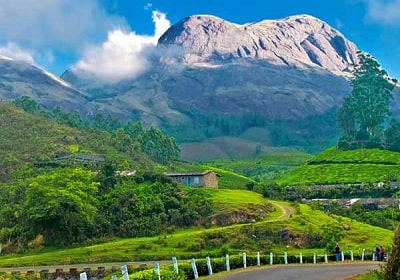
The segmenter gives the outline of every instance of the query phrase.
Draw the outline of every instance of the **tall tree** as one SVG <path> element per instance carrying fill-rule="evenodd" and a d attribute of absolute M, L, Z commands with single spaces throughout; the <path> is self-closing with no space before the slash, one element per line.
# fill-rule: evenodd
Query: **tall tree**
<path fill-rule="evenodd" d="M 354 67 L 351 83 L 353 88 L 350 96 L 346 97 L 339 111 L 339 123 L 345 133 L 344 138 L 357 138 L 360 140 L 368 140 L 382 136 L 382 124 L 390 115 L 389 104 L 393 97 L 392 92 L 394 84 L 388 76 L 387 72 L 381 68 L 378 62 L 370 55 L 362 52 L 358 52 L 359 64 Z"/>
<path fill-rule="evenodd" d="M 400 227 L 399 225 L 395 231 L 394 242 L 392 246 L 391 253 L 389 256 L 387 264 L 384 266 L 383 273 L 383 279 L 385 280 L 389 280 L 400 279 Z"/>

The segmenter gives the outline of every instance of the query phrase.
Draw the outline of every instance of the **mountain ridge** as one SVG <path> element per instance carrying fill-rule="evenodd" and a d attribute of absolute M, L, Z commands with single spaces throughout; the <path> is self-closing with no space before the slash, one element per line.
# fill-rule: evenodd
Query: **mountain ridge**
<path fill-rule="evenodd" d="M 296 15 L 277 20 L 265 20 L 239 25 L 211 15 L 194 15 L 183 19 L 168 29 L 160 38 L 158 42 L 159 46 L 177 45 L 183 50 L 179 54 L 178 61 L 192 64 L 216 61 L 225 61 L 240 58 L 248 58 L 263 59 L 278 65 L 296 65 L 300 67 L 302 63 L 315 67 L 319 67 L 336 73 L 348 71 L 348 66 L 357 62 L 356 46 L 345 38 L 342 33 L 315 17 L 307 15 Z"/>

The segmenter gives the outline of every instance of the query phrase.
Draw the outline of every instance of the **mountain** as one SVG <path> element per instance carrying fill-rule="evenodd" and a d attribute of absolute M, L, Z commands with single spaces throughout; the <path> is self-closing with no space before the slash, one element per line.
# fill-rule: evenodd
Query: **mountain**
<path fill-rule="evenodd" d="M 213 63 L 241 58 L 248 58 L 266 60 L 275 65 L 288 65 L 301 67 L 305 65 L 317 67 L 341 74 L 348 70 L 348 66 L 357 62 L 357 49 L 355 45 L 347 40 L 341 33 L 322 21 L 309 15 L 300 15 L 288 17 L 280 20 L 266 20 L 259 22 L 241 25 L 235 24 L 214 16 L 200 15 L 185 18 L 170 28 L 159 40 L 159 46 L 180 46 L 182 51 L 177 56 L 178 60 L 190 64 Z"/>
<path fill-rule="evenodd" d="M 89 113 L 91 110 L 85 93 L 76 89 L 68 83 L 48 72 L 24 62 L 17 61 L 0 55 L 0 100 L 8 102 L 22 96 L 28 96 L 38 102 L 44 107 L 48 109 L 52 109 L 56 106 L 72 111 L 77 110 L 85 114 Z"/>
<path fill-rule="evenodd" d="M 339 133 L 335 113 L 343 98 L 352 91 L 348 78 L 353 64 L 357 62 L 357 47 L 338 31 L 319 19 L 306 15 L 293 16 L 278 20 L 269 20 L 239 25 L 210 15 L 195 15 L 183 19 L 171 27 L 160 37 L 156 50 L 150 58 L 151 68 L 141 76 L 112 83 L 96 80 L 90 74 L 74 69 L 67 70 L 61 77 L 64 82 L 55 80 L 39 69 L 3 59 L 0 65 L 0 83 L 9 82 L 6 86 L 21 95 L 29 95 L 40 103 L 49 106 L 59 105 L 71 110 L 79 109 L 89 115 L 98 112 L 112 115 L 122 120 L 142 120 L 145 125 L 154 125 L 176 138 L 181 145 L 183 159 L 207 159 L 219 157 L 248 156 L 268 151 L 273 147 L 289 147 L 314 152 L 318 152 L 335 143 Z M 393 106 L 396 115 L 400 115 L 399 99 L 395 98 Z M 2 92 L 0 98 L 10 100 L 10 94 Z M 2 74 L 8 63 L 10 69 L 7 75 Z M 22 86 L 20 91 L 14 89 L 17 85 Z M 54 85 L 50 91 L 48 84 Z"/>
<path fill-rule="evenodd" d="M 208 145 L 210 153 L 203 153 L 202 160 L 217 156 L 230 157 L 237 151 L 247 151 L 244 155 L 250 155 L 258 151 L 267 151 L 272 146 L 292 146 L 313 151 L 318 151 L 333 143 L 338 133 L 335 117 L 335 109 L 351 90 L 347 77 L 351 66 L 357 61 L 357 48 L 339 32 L 320 20 L 306 15 L 293 16 L 280 20 L 266 20 L 256 23 L 238 25 L 213 16 L 195 15 L 184 19 L 172 26 L 160 37 L 151 70 L 136 79 L 125 80 L 115 84 L 105 84 L 99 85 L 98 81 L 89 81 L 80 73 L 69 70 L 62 75 L 63 79 L 87 92 L 92 97 L 92 102 L 99 111 L 112 112 L 120 118 L 140 118 L 147 124 L 155 124 L 176 137 L 181 144 L 184 158 L 193 159 L 196 151 Z M 223 142 L 221 152 L 221 145 L 214 145 Z M 218 150 L 218 155 L 213 152 Z"/>

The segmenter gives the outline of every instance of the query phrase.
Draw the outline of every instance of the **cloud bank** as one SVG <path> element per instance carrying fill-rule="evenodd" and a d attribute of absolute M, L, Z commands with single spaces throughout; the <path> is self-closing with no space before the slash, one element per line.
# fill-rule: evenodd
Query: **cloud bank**
<path fill-rule="evenodd" d="M 145 71 L 151 66 L 149 59 L 154 50 L 160 36 L 170 27 L 170 23 L 165 14 L 158 11 L 153 11 L 152 18 L 155 26 L 155 30 L 153 36 L 145 35 L 139 35 L 132 31 L 125 31 L 119 28 L 109 32 L 107 40 L 100 45 L 87 47 L 81 60 L 74 66 L 73 71 L 77 73 L 83 73 L 87 76 L 107 82 L 117 82 L 124 79 L 137 77 Z"/>
<path fill-rule="evenodd" d="M 400 23 L 400 0 L 367 0 L 367 18 L 377 23 L 388 25 L 395 25 Z"/>
<path fill-rule="evenodd" d="M 6 56 L 37 65 L 42 65 L 51 64 L 54 58 L 53 51 L 77 54 L 85 43 L 103 42 L 107 35 L 107 31 L 117 26 L 124 27 L 128 26 L 125 19 L 107 13 L 97 0 L 81 0 L 77 1 L 65 0 L 0 0 L 0 55 Z"/>
<path fill-rule="evenodd" d="M 0 55 L 10 58 L 15 60 L 22 61 L 32 64 L 36 64 L 35 60 L 34 59 L 33 54 L 31 51 L 23 49 L 16 44 L 12 42 L 8 42 L 5 46 L 0 46 Z"/>

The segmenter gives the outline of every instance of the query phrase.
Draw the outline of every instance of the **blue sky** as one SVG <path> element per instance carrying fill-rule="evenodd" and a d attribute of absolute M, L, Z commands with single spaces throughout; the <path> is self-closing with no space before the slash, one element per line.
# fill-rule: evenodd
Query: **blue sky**
<path fill-rule="evenodd" d="M 124 71 L 131 74 L 138 70 L 127 66 L 127 59 L 142 68 L 146 67 L 145 49 L 154 46 L 157 38 L 164 30 L 184 17 L 196 14 L 211 14 L 236 23 L 245 23 L 259 21 L 265 19 L 276 19 L 298 14 L 309 14 L 321 19 L 340 31 L 360 49 L 368 52 L 377 58 L 383 68 L 396 78 L 400 78 L 400 0 L 282 0 L 278 1 L 260 0 L 158 0 L 151 1 L 131 0 L 0 0 L 0 55 L 7 56 L 27 61 L 58 75 L 72 67 L 95 71 L 99 69 L 104 69 L 111 63 L 115 64 Z M 99 74 L 105 76 L 114 74 L 105 70 Z"/>

